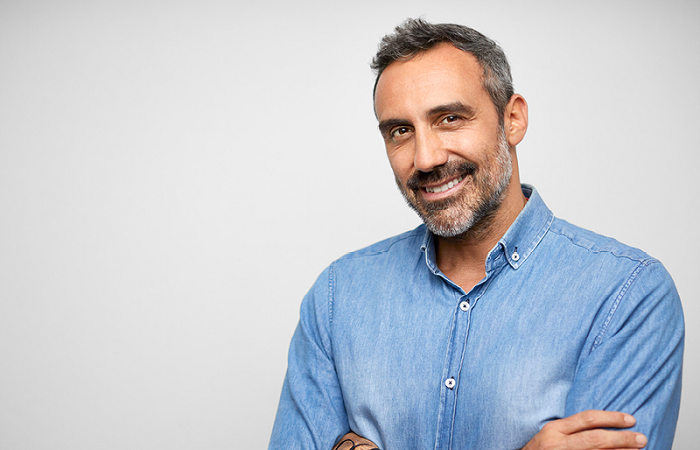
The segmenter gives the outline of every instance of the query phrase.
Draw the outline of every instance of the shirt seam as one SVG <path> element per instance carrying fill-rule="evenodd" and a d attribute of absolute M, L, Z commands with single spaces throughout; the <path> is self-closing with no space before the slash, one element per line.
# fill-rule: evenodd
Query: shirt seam
<path fill-rule="evenodd" d="M 416 230 L 414 230 L 402 236 L 395 237 L 388 243 L 386 248 L 379 250 L 373 250 L 363 249 L 348 253 L 339 258 L 336 262 L 341 260 L 375 256 L 381 255 L 389 252 L 393 246 L 402 242 L 409 239 L 415 238 L 418 233 Z"/>
<path fill-rule="evenodd" d="M 589 354 L 593 352 L 596 348 L 600 346 L 617 311 L 620 304 L 623 300 L 631 287 L 638 278 L 639 274 L 646 268 L 651 265 L 659 262 L 655 259 L 638 261 L 639 263 L 632 272 L 618 294 L 609 311 L 603 324 L 590 349 Z"/>
<path fill-rule="evenodd" d="M 333 323 L 333 316 L 334 294 L 334 281 L 335 263 L 331 263 L 329 268 L 328 283 L 328 306 L 329 322 L 329 326 L 332 327 Z"/>
<path fill-rule="evenodd" d="M 550 226 L 549 231 L 567 239 L 574 245 L 591 253 L 607 253 L 616 258 L 624 258 L 637 263 L 647 265 L 658 261 L 656 259 L 648 255 L 644 258 L 640 258 L 627 254 L 616 253 L 613 249 L 607 249 L 601 248 L 595 249 L 587 247 L 575 241 L 573 237 L 563 232 L 563 231 Z"/>

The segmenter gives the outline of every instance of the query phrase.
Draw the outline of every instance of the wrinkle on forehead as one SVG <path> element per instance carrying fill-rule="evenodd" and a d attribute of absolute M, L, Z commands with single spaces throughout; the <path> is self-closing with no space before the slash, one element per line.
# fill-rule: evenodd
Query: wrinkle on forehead
<path fill-rule="evenodd" d="M 410 116 L 422 116 L 429 110 L 446 104 L 461 103 L 475 109 L 479 109 L 479 105 L 492 103 L 490 97 L 482 85 L 482 69 L 474 56 L 457 48 L 450 44 L 441 44 L 432 49 L 418 54 L 412 57 L 392 63 L 384 71 L 378 80 L 375 101 L 375 112 L 379 121 L 395 119 L 403 120 Z"/>

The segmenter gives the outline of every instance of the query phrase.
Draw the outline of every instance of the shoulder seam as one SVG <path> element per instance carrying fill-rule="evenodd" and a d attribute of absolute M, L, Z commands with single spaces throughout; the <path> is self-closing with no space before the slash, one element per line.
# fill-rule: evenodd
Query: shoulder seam
<path fill-rule="evenodd" d="M 328 304 L 329 324 L 332 328 L 333 322 L 333 314 L 334 292 L 334 271 L 335 261 L 329 266 L 328 285 Z"/>
<path fill-rule="evenodd" d="M 368 248 L 362 249 L 347 253 L 337 260 L 338 261 L 345 259 L 349 259 L 380 255 L 388 252 L 395 245 L 405 240 L 415 237 L 418 234 L 413 231 L 403 235 L 397 236 L 388 240 L 392 241 L 384 248 L 380 250 L 368 250 Z"/>
<path fill-rule="evenodd" d="M 550 231 L 569 240 L 572 244 L 579 248 L 586 250 L 591 253 L 607 253 L 618 258 L 623 258 L 645 265 L 652 264 L 659 261 L 647 254 L 644 258 L 640 258 L 627 254 L 623 254 L 610 249 L 600 248 L 593 249 L 585 246 L 575 241 L 571 235 L 562 232 L 561 228 L 550 226 Z M 599 235 L 612 241 L 620 243 L 619 245 L 632 249 L 635 247 L 629 247 L 611 238 Z M 641 253 L 643 253 L 643 251 L 635 249 Z"/>
<path fill-rule="evenodd" d="M 602 342 L 607 332 L 609 326 L 617 310 L 619 305 L 629 290 L 631 286 L 636 280 L 643 269 L 653 264 L 661 263 L 659 261 L 651 258 L 645 260 L 639 261 L 639 263 L 632 272 L 618 294 L 613 303 L 600 330 L 593 343 L 589 352 L 589 354 L 595 350 Z"/>

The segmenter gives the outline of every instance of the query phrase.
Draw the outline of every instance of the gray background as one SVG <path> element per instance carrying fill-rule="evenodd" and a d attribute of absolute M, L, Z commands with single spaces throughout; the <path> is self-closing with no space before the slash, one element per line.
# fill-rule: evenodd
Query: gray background
<path fill-rule="evenodd" d="M 261 2 L 256 5 L 232 1 L 2 1 L 0 10 L 0 449 L 113 449 L 266 448 L 286 365 L 286 350 L 298 317 L 299 302 L 319 272 L 334 258 L 419 224 L 397 193 L 372 113 L 370 61 L 379 38 L 407 16 L 469 24 L 502 43 L 512 62 L 516 88 L 530 103 L 530 131 L 518 149 L 523 181 L 535 184 L 557 216 L 643 249 L 662 260 L 675 279 L 684 304 L 687 328 L 683 398 L 675 449 L 693 449 L 700 408 L 698 274 L 698 165 L 700 5 L 697 1 L 517 1 L 373 2 Z"/>

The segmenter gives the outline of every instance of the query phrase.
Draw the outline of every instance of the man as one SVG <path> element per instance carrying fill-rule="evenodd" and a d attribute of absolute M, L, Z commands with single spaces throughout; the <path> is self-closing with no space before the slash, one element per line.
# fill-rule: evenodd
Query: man
<path fill-rule="evenodd" d="M 527 105 L 523 97 L 513 92 L 509 66 L 500 47 L 471 28 L 409 20 L 383 39 L 372 66 L 377 72 L 374 109 L 395 179 L 405 199 L 425 223 L 417 229 L 342 257 L 325 270 L 302 302 L 300 321 L 291 343 L 288 369 L 269 448 L 297 449 L 362 448 L 398 449 L 635 448 L 670 449 L 679 408 L 684 328 L 680 302 L 672 280 L 660 263 L 642 252 L 556 219 L 533 187 L 520 184 L 516 148 L 528 129 Z"/>

